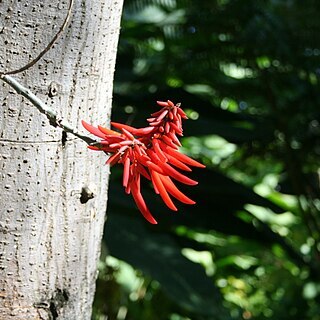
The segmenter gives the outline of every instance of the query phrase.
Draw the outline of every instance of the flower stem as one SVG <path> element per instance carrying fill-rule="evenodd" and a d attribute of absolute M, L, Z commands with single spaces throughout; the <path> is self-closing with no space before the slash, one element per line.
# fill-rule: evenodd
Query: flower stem
<path fill-rule="evenodd" d="M 66 132 L 70 133 L 84 141 L 89 145 L 97 142 L 97 141 L 79 133 L 78 131 L 71 126 L 71 124 L 61 118 L 59 118 L 57 114 L 53 109 L 49 107 L 27 88 L 22 85 L 15 79 L 8 75 L 0 75 L 1 79 L 12 87 L 19 94 L 23 96 L 29 100 L 41 113 L 45 114 L 49 121 L 52 126 L 59 127 Z"/>

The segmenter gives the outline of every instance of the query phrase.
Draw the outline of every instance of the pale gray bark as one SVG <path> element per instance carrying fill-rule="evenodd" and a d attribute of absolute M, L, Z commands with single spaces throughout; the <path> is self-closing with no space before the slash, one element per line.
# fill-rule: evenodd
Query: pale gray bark
<path fill-rule="evenodd" d="M 50 125 L 48 118 L 1 80 L 0 85 L 0 291 L 0 320 L 26 319 L 90 319 L 102 232 L 105 216 L 107 197 L 108 169 L 104 164 L 106 157 L 101 153 L 87 150 L 85 142 Z M 122 0 L 75 0 L 69 25 L 51 50 L 33 67 L 14 76 L 21 83 L 32 90 L 40 99 L 51 107 L 62 117 L 81 130 L 80 120 L 84 119 L 91 123 L 108 125 L 111 106 L 113 77 L 122 5 Z M 18 68 L 37 55 L 50 41 L 64 19 L 68 2 L 61 0 L 25 1 L 8 0 L 0 2 L 0 72 Z M 94 193 L 94 197 L 88 200 L 84 195 L 88 189 Z"/>

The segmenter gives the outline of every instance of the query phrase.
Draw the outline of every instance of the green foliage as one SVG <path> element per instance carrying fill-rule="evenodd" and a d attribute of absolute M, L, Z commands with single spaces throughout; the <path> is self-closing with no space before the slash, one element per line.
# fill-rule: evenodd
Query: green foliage
<path fill-rule="evenodd" d="M 119 168 L 112 168 L 104 243 L 108 253 L 106 258 L 103 254 L 94 309 L 94 319 L 168 319 L 172 320 L 203 319 L 319 319 L 320 235 L 319 163 L 320 147 L 320 96 L 319 91 L 320 21 L 317 14 L 320 2 L 313 0 L 300 1 L 224 0 L 126 0 L 124 8 L 114 87 L 113 121 L 143 126 L 146 117 L 157 109 L 154 101 L 168 99 L 181 103 L 191 119 L 185 122 L 185 136 L 182 150 L 206 164 L 206 170 L 193 170 L 192 177 L 200 182 L 198 187 L 181 189 L 198 203 L 194 206 L 180 205 L 177 213 L 169 212 L 146 183 L 143 190 L 148 205 L 159 222 L 159 226 L 151 227 L 143 220 L 130 197 L 126 197 L 122 189 Z"/>
<path fill-rule="evenodd" d="M 221 297 L 217 291 L 212 281 L 208 279 L 203 268 L 198 264 L 192 262 L 182 255 L 180 246 L 168 235 L 156 232 L 155 228 L 148 228 L 143 220 L 139 220 L 122 216 L 119 214 L 111 216 L 106 226 L 106 240 L 111 255 L 127 262 L 161 284 L 162 288 L 170 298 L 183 308 L 193 313 L 209 316 L 216 317 L 223 314 Z"/>

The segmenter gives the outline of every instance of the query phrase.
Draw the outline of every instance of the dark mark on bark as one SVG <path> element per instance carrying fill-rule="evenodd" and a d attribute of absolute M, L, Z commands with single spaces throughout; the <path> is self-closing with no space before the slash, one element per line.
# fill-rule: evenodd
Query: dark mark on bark
<path fill-rule="evenodd" d="M 94 196 L 94 192 L 88 187 L 86 186 L 82 188 L 81 193 L 80 202 L 83 204 L 87 202 L 91 199 L 93 199 L 95 195 Z"/>
<path fill-rule="evenodd" d="M 51 98 L 59 94 L 60 89 L 60 85 L 59 84 L 55 82 L 51 82 L 48 89 L 48 96 Z"/>
<path fill-rule="evenodd" d="M 66 143 L 67 139 L 67 133 L 64 131 L 62 131 L 62 139 L 61 140 L 63 148 L 64 147 Z"/>
<path fill-rule="evenodd" d="M 34 307 L 38 308 L 39 309 L 45 309 L 49 314 L 49 319 L 52 320 L 57 320 L 59 316 L 59 310 L 65 306 L 69 299 L 69 295 L 67 290 L 65 290 L 57 289 L 55 293 L 49 301 L 43 301 L 34 305 Z"/>

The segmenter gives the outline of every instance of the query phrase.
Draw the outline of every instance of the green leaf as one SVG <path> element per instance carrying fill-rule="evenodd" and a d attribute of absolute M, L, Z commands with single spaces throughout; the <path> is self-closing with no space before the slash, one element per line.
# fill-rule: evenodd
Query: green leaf
<path fill-rule="evenodd" d="M 191 312 L 220 319 L 224 318 L 226 312 L 222 306 L 222 300 L 219 292 L 213 283 L 213 280 L 206 276 L 204 269 L 198 264 L 192 262 L 184 257 L 181 253 L 181 249 L 169 235 L 158 233 L 155 227 L 151 227 L 144 222 L 140 217 L 136 218 L 127 217 L 114 212 L 109 215 L 106 225 L 104 239 L 111 255 L 132 265 L 159 282 L 164 290 L 171 299 L 181 307 Z"/>

